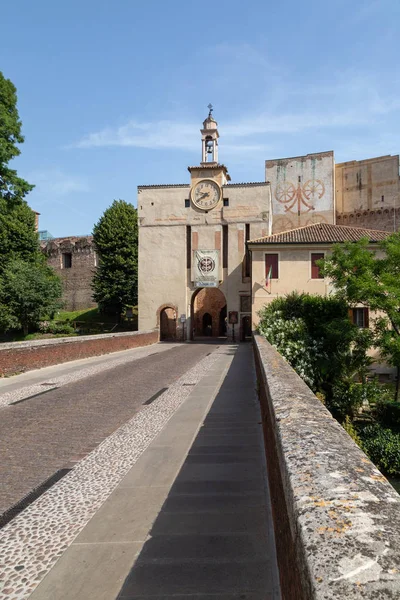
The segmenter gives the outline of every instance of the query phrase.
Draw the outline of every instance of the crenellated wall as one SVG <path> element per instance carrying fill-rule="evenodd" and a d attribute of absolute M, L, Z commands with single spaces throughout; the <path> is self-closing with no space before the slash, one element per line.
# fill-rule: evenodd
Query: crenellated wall
<path fill-rule="evenodd" d="M 400 207 L 395 208 L 391 207 L 385 207 L 372 210 L 360 210 L 349 212 L 337 213 L 336 218 L 336 225 L 342 225 L 372 228 L 391 232 L 400 230 Z"/>
<path fill-rule="evenodd" d="M 283 600 L 395 599 L 400 598 L 400 497 L 384 477 L 364 454 L 290 366 L 264 338 L 255 334 L 254 347 L 274 521 L 282 595 Z"/>
<path fill-rule="evenodd" d="M 64 310 L 77 310 L 97 306 L 93 300 L 91 284 L 96 264 L 96 253 L 92 236 L 70 236 L 72 237 L 56 238 L 46 242 L 41 242 L 41 247 L 47 258 L 47 262 L 62 279 L 63 287 L 63 299 L 65 303 Z M 66 268 L 63 258 L 65 254 L 71 255 L 71 266 Z"/>

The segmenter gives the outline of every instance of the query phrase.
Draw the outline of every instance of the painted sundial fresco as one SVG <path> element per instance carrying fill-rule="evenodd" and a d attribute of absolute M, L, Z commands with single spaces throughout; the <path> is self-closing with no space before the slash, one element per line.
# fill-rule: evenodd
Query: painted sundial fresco
<path fill-rule="evenodd" d="M 300 157 L 266 161 L 266 180 L 271 182 L 273 205 L 273 220 L 272 231 L 275 233 L 319 222 L 333 223 L 334 213 L 333 190 L 333 152 L 326 152 Z"/>

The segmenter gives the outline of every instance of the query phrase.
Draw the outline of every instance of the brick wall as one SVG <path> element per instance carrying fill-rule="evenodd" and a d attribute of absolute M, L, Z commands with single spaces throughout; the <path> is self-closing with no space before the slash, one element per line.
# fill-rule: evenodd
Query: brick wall
<path fill-rule="evenodd" d="M 224 294 L 217 288 L 203 288 L 197 295 L 194 302 L 194 321 L 195 335 L 201 336 L 205 334 L 203 330 L 203 318 L 206 312 L 211 315 L 212 321 L 212 336 L 217 337 L 220 333 L 220 316 L 221 310 L 226 304 L 226 300 Z"/>
<path fill-rule="evenodd" d="M 0 345 L 0 376 L 8 375 L 27 371 L 79 359 L 86 358 L 148 345 L 158 342 L 158 330 L 153 331 L 133 332 L 53 339 L 28 342 L 18 342 Z"/>
<path fill-rule="evenodd" d="M 55 238 L 47 242 L 42 242 L 42 249 L 47 258 L 47 262 L 62 279 L 63 289 L 63 300 L 65 304 L 65 310 L 77 310 L 97 306 L 92 297 L 92 293 L 91 284 L 95 267 L 96 256 L 94 244 L 91 236 L 76 237 Z M 63 258 L 63 254 L 71 254 L 71 267 L 65 269 Z"/>

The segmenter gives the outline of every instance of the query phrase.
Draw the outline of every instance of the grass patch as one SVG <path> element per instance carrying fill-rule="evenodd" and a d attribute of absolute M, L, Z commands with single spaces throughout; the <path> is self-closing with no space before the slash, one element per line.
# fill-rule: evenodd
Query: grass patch
<path fill-rule="evenodd" d="M 100 313 L 97 307 L 95 308 L 78 310 L 76 311 L 59 311 L 56 315 L 54 321 L 70 322 L 89 323 L 116 324 L 117 322 L 117 316 L 111 316 Z M 137 321 L 138 310 L 137 307 L 133 307 L 133 317 L 132 321 Z"/>
<path fill-rule="evenodd" d="M 59 311 L 55 316 L 54 320 L 63 322 L 68 321 L 78 321 L 90 323 L 93 322 L 116 322 L 115 318 L 100 314 L 97 307 L 95 308 L 87 309 L 83 309 L 75 311 Z"/>

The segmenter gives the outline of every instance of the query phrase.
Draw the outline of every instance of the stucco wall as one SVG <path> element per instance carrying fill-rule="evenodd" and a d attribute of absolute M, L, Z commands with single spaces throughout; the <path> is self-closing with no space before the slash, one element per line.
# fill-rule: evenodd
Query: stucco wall
<path fill-rule="evenodd" d="M 392 156 L 388 155 L 359 161 L 352 161 L 335 164 L 336 212 L 340 215 L 352 215 L 367 212 L 364 216 L 363 225 L 366 226 L 365 221 L 371 211 L 380 211 L 389 210 L 400 206 L 399 187 L 399 155 Z M 372 224 L 375 216 L 371 215 L 371 227 L 378 228 Z M 386 213 L 379 213 L 378 216 Z"/>
<path fill-rule="evenodd" d="M 297 157 L 271 160 L 266 160 L 266 181 L 271 182 L 273 221 L 273 233 L 283 231 L 318 222 L 334 223 L 335 215 L 334 184 L 334 160 L 333 151 L 329 151 Z"/>
<path fill-rule="evenodd" d="M 220 289 L 227 301 L 227 310 L 240 311 L 240 294 L 250 294 L 250 278 L 245 276 L 243 263 L 245 252 L 246 222 L 250 227 L 249 238 L 267 236 L 271 230 L 271 215 L 270 186 L 266 183 L 234 184 L 224 186 L 222 195 L 230 205 L 225 207 L 222 199 L 215 208 L 207 212 L 198 209 L 191 204 L 185 207 L 185 200 L 190 200 L 190 185 L 138 187 L 139 241 L 139 329 L 158 327 L 157 314 L 161 306 L 170 305 L 176 308 L 178 317 L 183 314 L 187 315 L 186 330 L 188 335 L 192 329 L 191 314 L 192 297 L 196 290 L 193 284 L 192 269 L 187 269 L 187 226 L 190 226 L 192 252 L 197 249 L 220 251 Z M 228 226 L 228 268 L 222 269 L 223 225 Z M 178 318 L 177 327 L 182 327 Z"/>
<path fill-rule="evenodd" d="M 311 253 L 329 252 L 329 246 L 325 245 L 293 246 L 270 246 L 262 249 L 253 250 L 252 255 L 252 300 L 253 310 L 252 315 L 253 323 L 258 323 L 258 311 L 267 303 L 279 296 L 283 296 L 295 290 L 312 294 L 326 295 L 331 289 L 328 279 L 311 279 Z M 272 279 L 269 285 L 265 285 L 266 274 L 265 263 L 265 253 L 279 253 L 279 279 Z"/>

